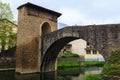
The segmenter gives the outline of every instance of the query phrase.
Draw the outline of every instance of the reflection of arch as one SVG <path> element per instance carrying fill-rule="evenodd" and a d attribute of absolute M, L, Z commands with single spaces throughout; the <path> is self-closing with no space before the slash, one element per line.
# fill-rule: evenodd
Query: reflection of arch
<path fill-rule="evenodd" d="M 42 35 L 43 35 L 47 34 L 51 32 L 51 27 L 49 23 L 48 22 L 44 22 L 46 23 L 43 23 L 41 29 Z"/>
<path fill-rule="evenodd" d="M 59 53 L 64 46 L 68 43 L 76 39 L 79 39 L 76 37 L 66 37 L 62 38 L 56 41 L 49 47 L 44 56 L 42 60 L 41 69 L 42 72 L 51 71 L 56 70 L 55 65 L 56 59 Z"/>

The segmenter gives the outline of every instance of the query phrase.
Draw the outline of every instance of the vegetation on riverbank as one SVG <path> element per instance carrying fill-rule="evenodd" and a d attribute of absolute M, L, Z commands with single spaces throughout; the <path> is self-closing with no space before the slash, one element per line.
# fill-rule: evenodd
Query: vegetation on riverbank
<path fill-rule="evenodd" d="M 104 80 L 101 74 L 87 74 L 86 76 L 85 74 L 84 80 Z"/>
<path fill-rule="evenodd" d="M 83 66 L 88 67 L 103 67 L 105 63 L 105 62 L 92 61 L 84 61 L 83 64 Z M 80 66 L 80 62 L 58 62 L 58 67 L 79 67 Z"/>
<path fill-rule="evenodd" d="M 77 62 L 72 61 L 74 62 L 70 61 L 71 62 L 66 61 L 62 62 L 64 61 L 60 62 L 62 61 L 58 61 L 58 67 L 79 67 L 81 63 L 76 61 Z M 100 67 L 104 66 L 105 62 L 101 61 L 102 62 L 96 61 L 83 61 L 82 63 L 83 65 L 81 66 L 89 67 L 94 66 L 92 67 L 98 66 L 96 67 Z M 68 52 L 64 52 L 60 53 L 61 54 L 57 57 L 60 58 L 79 58 L 81 57 L 77 54 L 72 53 Z"/>
<path fill-rule="evenodd" d="M 97 66 L 98 67 L 103 67 L 105 63 L 104 61 L 85 61 L 83 62 L 85 67 Z"/>
<path fill-rule="evenodd" d="M 120 74 L 120 50 L 118 50 L 113 52 L 112 52 L 108 60 L 104 66 L 103 69 L 102 73 L 105 75 L 112 76 L 119 76 Z"/>
<path fill-rule="evenodd" d="M 79 67 L 80 65 L 80 63 L 78 62 L 58 62 L 57 66 L 59 67 L 57 68 L 69 67 Z"/>
<path fill-rule="evenodd" d="M 119 74 L 120 76 L 120 50 L 118 50 L 113 52 L 112 52 L 108 60 L 104 66 L 102 72 L 102 76 L 101 74 L 95 75 L 97 74 L 89 74 L 85 76 L 84 80 L 119 80 L 120 79 Z"/>
<path fill-rule="evenodd" d="M 66 52 L 59 53 L 61 54 L 57 57 L 62 58 L 79 58 L 80 56 L 79 55 L 74 53 L 68 52 L 64 51 Z"/>
<path fill-rule="evenodd" d="M 120 50 L 119 50 L 112 52 L 107 62 L 106 63 L 104 62 L 88 61 L 84 61 L 83 63 L 85 67 L 97 66 L 100 67 L 101 66 L 102 67 L 104 65 L 102 73 L 102 75 L 100 74 L 89 74 L 85 76 L 84 80 L 102 80 L 106 79 L 107 80 L 111 78 L 112 75 L 113 76 L 118 76 L 119 78 L 120 72 Z M 67 67 L 72 65 L 72 67 L 76 66 L 80 66 L 80 63 L 72 62 L 67 63 L 69 62 L 58 62 L 58 67 Z M 107 77 L 103 76 L 106 75 L 107 75 Z M 115 77 L 112 77 L 113 78 Z M 116 78 L 117 80 L 117 77 Z"/>

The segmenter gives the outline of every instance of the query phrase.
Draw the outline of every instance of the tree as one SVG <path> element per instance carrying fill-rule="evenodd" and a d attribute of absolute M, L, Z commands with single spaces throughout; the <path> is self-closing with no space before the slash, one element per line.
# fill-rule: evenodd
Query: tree
<path fill-rule="evenodd" d="M 16 28 L 16 24 L 13 23 L 6 19 L 1 19 L 0 22 L 0 42 L 2 49 L 1 47 L 1 51 L 4 51 L 5 49 L 5 47 L 10 48 L 14 46 L 15 46 L 16 42 L 16 36 L 17 36 L 15 32 L 14 33 L 13 29 Z"/>
<path fill-rule="evenodd" d="M 103 71 L 102 71 L 104 75 L 113 76 L 120 76 L 120 50 L 115 50 L 117 51 L 113 51 L 110 56 L 108 60 L 104 66 L 103 69 Z"/>
<path fill-rule="evenodd" d="M 12 22 L 14 22 L 13 17 L 12 10 L 11 12 L 10 5 L 6 3 L 4 3 L 0 0 L 0 41 L 1 51 L 4 51 L 6 47 L 9 48 L 13 47 L 15 45 L 16 41 L 16 34 L 17 33 L 13 32 L 13 28 L 17 27 L 15 26 L 17 25 Z"/>
<path fill-rule="evenodd" d="M 4 3 L 0 0 L 0 19 L 9 19 L 7 20 L 13 21 L 13 14 L 10 7 L 10 4 L 6 3 Z"/>

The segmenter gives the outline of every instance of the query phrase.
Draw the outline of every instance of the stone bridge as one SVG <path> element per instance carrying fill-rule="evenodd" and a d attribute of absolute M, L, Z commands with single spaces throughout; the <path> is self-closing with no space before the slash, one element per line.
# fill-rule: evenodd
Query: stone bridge
<path fill-rule="evenodd" d="M 106 61 L 109 56 L 110 53 L 115 50 L 120 49 L 120 24 L 100 25 L 79 26 L 69 26 L 62 29 L 58 30 L 57 25 L 57 20 L 61 13 L 56 12 L 31 3 L 27 3 L 18 7 L 19 14 L 18 15 L 18 27 L 17 36 L 16 55 L 16 72 L 23 74 L 27 73 L 46 72 L 51 71 L 55 71 L 57 68 L 56 64 L 56 60 L 57 56 L 62 48 L 68 43 L 76 39 L 82 39 L 87 41 L 87 45 L 92 46 L 98 50 L 103 56 L 106 59 Z"/>
<path fill-rule="evenodd" d="M 41 70 L 45 71 L 49 71 L 49 69 L 51 69 L 55 67 L 56 66 L 52 64 L 55 64 L 57 56 L 63 47 L 68 43 L 76 39 L 85 39 L 83 40 L 87 41 L 87 45 L 92 46 L 100 52 L 100 54 L 102 54 L 106 61 L 112 51 L 119 49 L 120 49 L 120 25 L 116 24 L 116 25 L 114 24 L 112 25 L 98 25 L 82 26 L 69 26 L 59 30 L 53 32 L 42 37 L 42 63 L 41 68 L 42 68 Z"/>

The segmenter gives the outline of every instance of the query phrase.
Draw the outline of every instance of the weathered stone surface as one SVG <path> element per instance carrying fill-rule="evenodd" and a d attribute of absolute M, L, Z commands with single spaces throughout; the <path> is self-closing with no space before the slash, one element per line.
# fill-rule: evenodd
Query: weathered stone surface
<path fill-rule="evenodd" d="M 73 40 L 78 39 L 83 39 L 87 41 L 88 45 L 92 46 L 97 49 L 100 53 L 101 54 L 102 54 L 106 61 L 112 51 L 114 51 L 118 49 L 120 49 L 120 24 L 111 24 L 109 25 L 98 25 L 82 26 L 71 26 L 58 30 L 46 35 L 43 37 L 42 38 L 42 47 L 43 45 L 42 50 L 43 48 L 42 55 L 43 53 L 42 57 L 42 61 L 41 68 L 43 71 L 49 71 L 48 69 L 55 66 L 55 61 L 52 60 L 56 60 L 58 54 L 61 49 L 68 43 Z"/>
<path fill-rule="evenodd" d="M 63 47 L 68 43 L 73 40 L 78 39 L 82 39 L 86 40 L 88 45 L 92 46 L 98 50 L 103 56 L 106 60 L 108 58 L 110 53 L 115 50 L 120 49 L 120 24 L 100 25 L 79 26 L 71 26 L 58 30 L 57 29 L 57 19 L 60 15 L 60 14 L 50 10 L 28 3 L 28 4 L 23 5 L 18 8 L 19 12 L 18 19 L 18 29 L 17 40 L 16 59 L 16 72 L 23 73 L 30 73 L 41 72 L 54 71 L 57 69 L 56 64 L 56 59 L 58 54 Z M 42 32 L 45 31 L 47 32 Z"/>
<path fill-rule="evenodd" d="M 46 26 L 43 26 L 44 24 L 45 23 L 49 25 L 51 25 L 47 27 L 50 28 L 51 32 L 57 30 L 57 19 L 61 14 L 58 13 L 41 7 L 30 3 L 28 3 L 23 5 L 18 8 L 19 12 L 18 19 L 18 28 L 17 41 L 16 58 L 16 72 L 23 73 L 31 73 L 40 72 L 41 56 L 40 58 L 41 54 L 41 36 L 45 34 L 42 33 L 42 28 Z"/>

